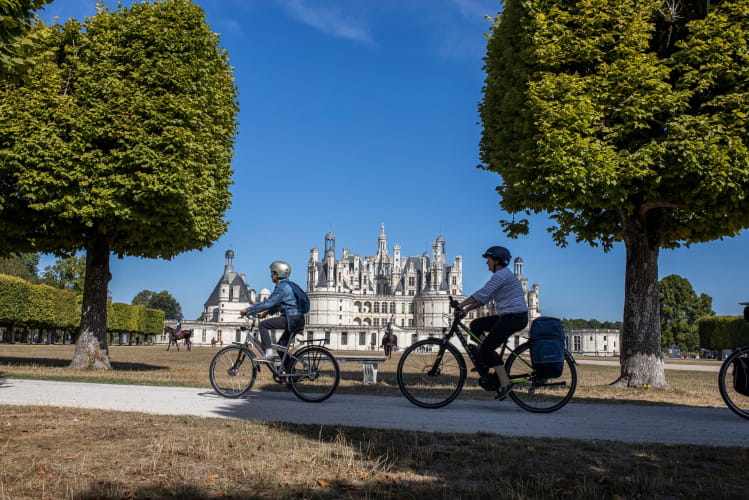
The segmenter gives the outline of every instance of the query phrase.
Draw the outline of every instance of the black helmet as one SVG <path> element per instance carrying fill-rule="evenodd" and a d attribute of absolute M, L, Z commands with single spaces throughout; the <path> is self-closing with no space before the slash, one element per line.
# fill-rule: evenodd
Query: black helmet
<path fill-rule="evenodd" d="M 481 256 L 485 258 L 491 257 L 497 261 L 501 265 L 505 267 L 509 264 L 511 257 L 510 252 L 505 247 L 499 246 L 493 246 L 486 250 L 486 252 Z"/>

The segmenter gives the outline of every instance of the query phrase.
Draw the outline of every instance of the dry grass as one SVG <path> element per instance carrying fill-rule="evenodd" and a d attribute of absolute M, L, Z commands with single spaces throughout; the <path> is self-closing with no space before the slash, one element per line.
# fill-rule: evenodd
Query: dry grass
<path fill-rule="evenodd" d="M 516 499 L 557 498 L 619 499 L 744 498 L 749 485 L 746 450 L 690 446 L 636 445 L 475 435 L 450 435 L 268 423 L 251 421 L 157 416 L 132 413 L 62 408 L 0 406 L 3 466 L 0 470 L 0 499 L 147 499 L 310 498 L 508 498 Z"/>
<path fill-rule="evenodd" d="M 72 356 L 74 346 L 52 345 L 0 344 L 0 376 L 133 384 L 209 387 L 208 370 L 211 359 L 218 349 L 207 347 L 196 347 L 191 352 L 171 350 L 167 353 L 164 346 L 111 346 L 110 353 L 113 371 L 72 371 L 67 367 Z M 613 401 L 717 407 L 725 407 L 717 390 L 717 373 L 680 370 L 667 370 L 666 375 L 670 390 L 648 388 L 636 389 L 613 388 L 608 385 L 617 378 L 619 367 L 578 364 L 578 386 L 574 398 L 576 402 Z M 342 379 L 337 393 L 391 395 L 395 397 L 402 397 L 398 388 L 395 373 L 400 354 L 395 354 L 392 359 L 380 365 L 377 385 L 362 385 L 362 366 L 355 363 L 341 363 Z M 491 400 L 494 396 L 477 387 L 476 376 L 471 374 L 460 397 Z M 271 380 L 267 370 L 262 370 L 253 390 L 287 390 Z"/>
<path fill-rule="evenodd" d="M 629 445 L 625 443 L 516 438 L 487 435 L 451 435 L 200 418 L 149 415 L 84 409 L 0 406 L 0 451 L 4 460 L 0 473 L 0 500 L 33 499 L 92 499 L 365 498 L 501 498 L 524 499 L 559 498 L 616 499 L 745 498 L 749 487 L 747 449 L 693 446 Z M 73 346 L 34 346 L 0 344 L 0 376 L 208 387 L 207 368 L 215 349 L 198 347 L 191 352 L 165 352 L 163 347 L 112 347 L 111 354 L 114 370 L 106 372 L 72 372 L 67 366 Z M 723 406 L 716 389 L 716 373 L 667 371 L 672 390 L 617 389 L 606 386 L 617 375 L 617 367 L 579 365 L 580 383 L 575 399 Z M 396 357 L 381 366 L 378 385 L 361 385 L 361 366 L 346 363 L 341 392 L 400 395 L 394 377 Z M 256 388 L 261 390 L 278 388 L 264 373 Z M 469 386 L 466 397 L 480 397 L 486 393 Z"/>

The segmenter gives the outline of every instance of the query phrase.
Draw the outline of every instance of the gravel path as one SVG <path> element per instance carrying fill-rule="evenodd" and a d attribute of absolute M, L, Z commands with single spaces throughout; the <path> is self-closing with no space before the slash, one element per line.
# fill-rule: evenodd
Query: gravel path
<path fill-rule="evenodd" d="M 609 440 L 638 443 L 691 444 L 749 447 L 749 421 L 736 416 L 728 408 L 701 408 L 681 406 L 650 406 L 619 404 L 585 404 L 572 402 L 557 412 L 549 414 L 533 414 L 520 409 L 511 401 L 458 400 L 441 409 L 431 410 L 416 407 L 402 397 L 364 396 L 336 394 L 323 403 L 304 403 L 289 392 L 254 392 L 243 398 L 235 400 L 221 398 L 209 389 L 77 383 L 14 379 L 0 379 L 0 405 L 44 405 L 60 407 L 75 407 L 163 414 L 246 419 L 327 425 L 341 425 L 451 433 L 489 433 L 502 435 L 565 438 L 588 440 Z"/>

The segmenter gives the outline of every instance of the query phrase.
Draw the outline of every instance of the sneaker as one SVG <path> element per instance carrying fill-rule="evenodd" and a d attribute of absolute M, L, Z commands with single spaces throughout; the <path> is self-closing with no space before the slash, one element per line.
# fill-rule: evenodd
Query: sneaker
<path fill-rule="evenodd" d="M 267 353 L 263 356 L 261 356 L 255 357 L 255 360 L 261 362 L 271 363 L 275 361 L 276 357 L 274 353 L 270 353 L 270 354 Z"/>
<path fill-rule="evenodd" d="M 500 401 L 504 400 L 507 396 L 512 390 L 515 384 L 513 382 L 509 382 L 509 384 L 505 387 L 500 387 L 496 390 L 498 395 L 494 398 Z"/>

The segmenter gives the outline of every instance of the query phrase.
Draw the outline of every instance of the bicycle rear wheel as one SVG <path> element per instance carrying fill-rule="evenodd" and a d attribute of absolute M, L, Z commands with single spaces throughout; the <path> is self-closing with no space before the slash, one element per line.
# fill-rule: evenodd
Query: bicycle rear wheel
<path fill-rule="evenodd" d="M 337 362 L 332 354 L 326 349 L 316 346 L 309 346 L 301 349 L 293 354 L 294 358 L 288 374 L 285 378 L 295 395 L 306 402 L 322 402 L 331 396 L 338 386 L 340 379 L 340 370 Z"/>
<path fill-rule="evenodd" d="M 530 349 L 530 343 L 528 342 L 518 347 L 507 359 L 505 365 L 509 378 L 516 384 L 509 396 L 517 405 L 528 411 L 538 413 L 549 413 L 559 409 L 569 402 L 575 391 L 577 382 L 577 376 L 574 359 L 565 351 L 565 360 L 562 372 L 559 377 L 547 379 L 537 378 L 531 364 Z"/>
<path fill-rule="evenodd" d="M 210 381 L 213 388 L 219 395 L 229 398 L 237 398 L 250 391 L 255 381 L 256 375 L 256 368 L 253 360 L 254 356 L 251 351 L 240 345 L 231 345 L 222 349 L 214 356 L 209 369 Z"/>
<path fill-rule="evenodd" d="M 452 344 L 444 344 L 441 339 L 432 338 L 415 343 L 406 350 L 400 360 L 397 370 L 397 379 L 400 390 L 409 401 L 418 406 L 425 408 L 440 408 L 452 402 L 461 391 L 467 375 L 464 358 Z"/>
<path fill-rule="evenodd" d="M 720 370 L 718 379 L 720 393 L 727 406 L 736 414 L 744 418 L 749 419 L 749 396 L 736 391 L 735 381 L 734 377 L 739 376 L 736 364 L 742 362 L 749 367 L 749 347 L 743 347 L 735 350 L 723 363 Z M 739 387 L 741 390 L 741 383 Z"/>

